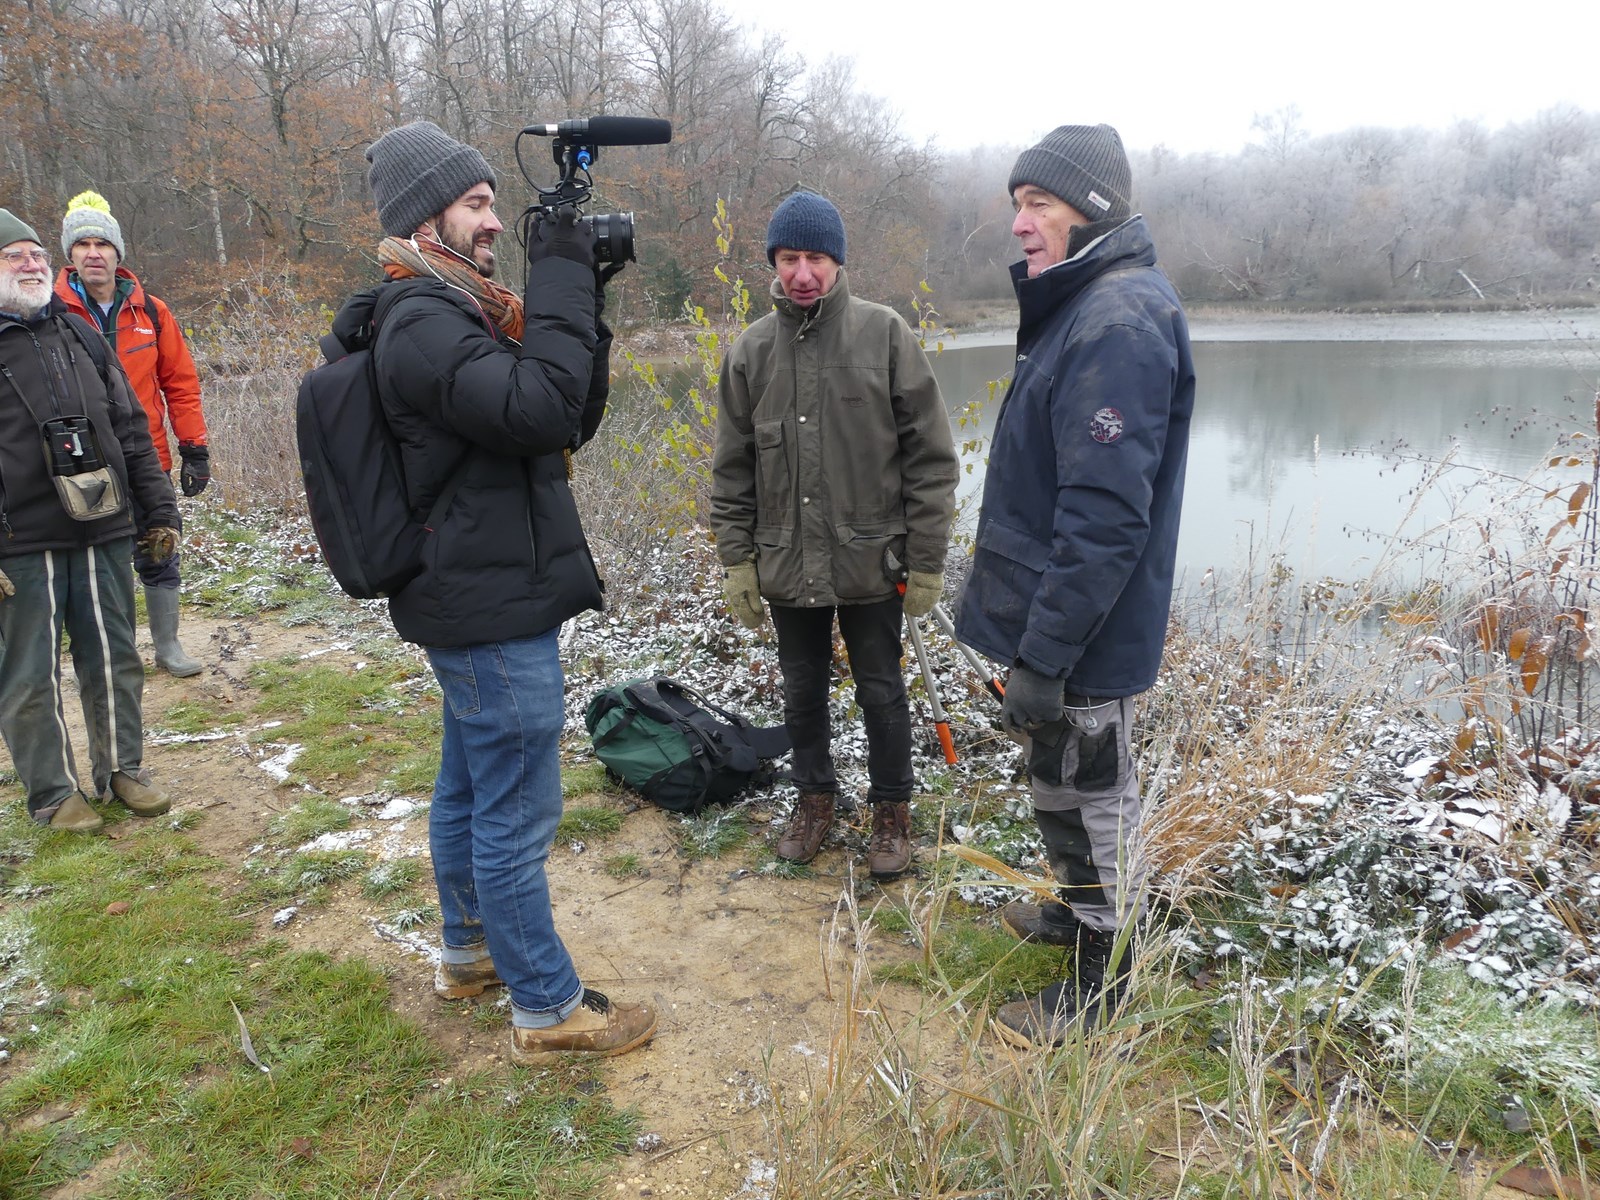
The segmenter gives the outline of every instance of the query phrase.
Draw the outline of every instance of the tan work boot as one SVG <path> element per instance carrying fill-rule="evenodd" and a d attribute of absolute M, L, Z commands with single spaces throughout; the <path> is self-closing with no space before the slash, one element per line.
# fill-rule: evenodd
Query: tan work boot
<path fill-rule="evenodd" d="M 511 1056 L 518 1065 L 534 1065 L 546 1062 L 563 1053 L 585 1053 L 603 1057 L 618 1055 L 637 1048 L 653 1036 L 657 1025 L 656 1015 L 650 1007 L 641 1004 L 627 1005 L 614 1003 L 600 992 L 585 987 L 579 1007 L 565 1020 L 553 1026 L 533 1029 L 513 1027 Z"/>
<path fill-rule="evenodd" d="M 809 863 L 816 857 L 834 820 L 835 802 L 834 793 L 801 793 L 791 814 L 789 822 L 774 849 L 778 858 L 797 863 Z"/>
<path fill-rule="evenodd" d="M 440 998 L 454 1000 L 474 997 L 483 993 L 487 988 L 503 986 L 503 980 L 499 977 L 491 957 L 486 956 L 469 963 L 450 963 L 442 961 L 436 970 L 434 985 L 435 992 Z"/>
<path fill-rule="evenodd" d="M 110 782 L 109 792 L 137 816 L 151 817 L 165 813 L 170 809 L 171 801 L 165 794 L 147 783 L 143 772 L 138 776 L 121 771 L 113 773 Z"/>
<path fill-rule="evenodd" d="M 870 874 L 876 879 L 889 879 L 904 873 L 911 866 L 912 854 L 910 831 L 909 801 L 877 802 L 872 805 L 872 829 L 867 862 Z"/>
<path fill-rule="evenodd" d="M 104 819 L 89 803 L 86 797 L 79 791 L 74 791 L 63 800 L 49 820 L 48 825 L 53 829 L 76 832 L 94 832 L 104 827 Z"/>

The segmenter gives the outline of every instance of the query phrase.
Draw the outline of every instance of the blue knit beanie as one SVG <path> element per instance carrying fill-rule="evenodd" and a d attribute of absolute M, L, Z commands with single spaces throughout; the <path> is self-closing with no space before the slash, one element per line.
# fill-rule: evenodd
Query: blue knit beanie
<path fill-rule="evenodd" d="M 774 212 L 769 222 L 767 234 L 767 251 L 769 264 L 775 264 L 776 251 L 781 248 L 826 253 L 842 267 L 846 260 L 846 236 L 841 216 L 835 206 L 820 194 L 808 191 L 797 191 L 784 200 Z"/>

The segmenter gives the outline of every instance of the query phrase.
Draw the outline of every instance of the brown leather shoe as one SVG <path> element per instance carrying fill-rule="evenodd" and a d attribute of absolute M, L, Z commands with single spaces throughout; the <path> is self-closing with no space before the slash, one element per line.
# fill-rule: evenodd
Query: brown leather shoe
<path fill-rule="evenodd" d="M 796 863 L 809 863 L 816 857 L 834 820 L 835 798 L 832 793 L 802 793 L 793 810 L 788 824 L 775 847 L 775 853 L 779 858 Z"/>
<path fill-rule="evenodd" d="M 877 802 L 873 804 L 872 829 L 867 862 L 871 876 L 878 879 L 894 878 L 909 869 L 912 860 L 909 801 Z"/>
<path fill-rule="evenodd" d="M 513 1027 L 511 1057 L 519 1065 L 534 1065 L 546 1062 L 563 1053 L 585 1053 L 603 1057 L 618 1055 L 637 1048 L 653 1036 L 657 1025 L 656 1015 L 650 1007 L 641 1004 L 627 1005 L 614 1003 L 600 992 L 585 987 L 580 1005 L 565 1021 L 553 1026 L 534 1029 Z"/>
<path fill-rule="evenodd" d="M 103 828 L 105 821 L 89 803 L 85 796 L 79 791 L 74 791 L 67 796 L 55 810 L 48 822 L 49 828 L 75 832 L 93 832 Z"/>
<path fill-rule="evenodd" d="M 503 986 L 503 980 L 499 977 L 491 957 L 486 956 L 469 963 L 449 963 L 441 961 L 435 973 L 434 989 L 439 998 L 452 1000 L 469 998 L 481 995 L 487 988 Z"/>
<path fill-rule="evenodd" d="M 146 782 L 147 777 L 143 771 L 136 775 L 118 770 L 110 778 L 109 794 L 119 800 L 136 815 L 146 817 L 160 815 L 170 810 L 171 802 L 166 795 Z"/>

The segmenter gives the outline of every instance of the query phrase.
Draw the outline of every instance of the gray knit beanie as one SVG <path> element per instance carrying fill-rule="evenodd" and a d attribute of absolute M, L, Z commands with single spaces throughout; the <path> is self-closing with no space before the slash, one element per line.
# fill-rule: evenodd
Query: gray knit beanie
<path fill-rule="evenodd" d="M 784 200 L 772 214 L 767 231 L 767 252 L 770 265 L 775 263 L 776 251 L 781 248 L 825 253 L 843 267 L 846 259 L 846 236 L 841 216 L 834 204 L 816 192 L 797 191 Z"/>
<path fill-rule="evenodd" d="M 372 143 L 364 155 L 370 163 L 369 184 L 385 234 L 401 238 L 409 237 L 424 223 L 441 212 L 482 181 L 497 187 L 496 176 L 480 152 L 454 139 L 430 121 L 419 121 L 391 130 Z"/>
<path fill-rule="evenodd" d="M 1017 187 L 1028 183 L 1048 191 L 1094 221 L 1126 219 L 1131 213 L 1132 172 L 1120 137 L 1114 127 L 1104 124 L 1091 126 L 1065 125 L 1057 127 L 1037 145 L 1024 151 L 1018 158 L 1008 181 L 1008 194 L 1014 194 Z"/>
<path fill-rule="evenodd" d="M 69 201 L 62 228 L 61 243 L 63 252 L 69 259 L 73 245 L 86 238 L 95 237 L 109 242 L 116 248 L 119 264 L 126 256 L 125 245 L 120 225 L 111 213 L 108 202 L 96 191 L 84 191 Z"/>
<path fill-rule="evenodd" d="M 43 248 L 43 244 L 35 231 L 24 222 L 6 209 L 0 208 L 0 248 L 19 241 L 31 241 Z"/>

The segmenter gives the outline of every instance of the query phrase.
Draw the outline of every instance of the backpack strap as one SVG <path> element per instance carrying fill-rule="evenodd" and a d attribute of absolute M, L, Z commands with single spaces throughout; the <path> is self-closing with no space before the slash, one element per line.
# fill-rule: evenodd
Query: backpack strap
<path fill-rule="evenodd" d="M 109 389 L 111 385 L 109 356 L 110 348 L 101 332 L 88 324 L 83 318 L 69 311 L 61 314 L 91 358 L 102 381 Z"/>
<path fill-rule="evenodd" d="M 755 752 L 756 758 L 781 758 L 795 748 L 785 725 L 752 725 L 747 718 L 725 709 L 706 698 L 706 694 L 672 678 L 661 677 L 650 681 L 659 704 L 677 712 L 666 699 L 661 699 L 661 693 L 674 694 L 723 718 L 723 728 L 728 728 Z"/>
<path fill-rule="evenodd" d="M 396 280 L 380 286 L 376 289 L 371 316 L 367 325 L 366 346 L 370 354 L 369 367 L 373 373 L 374 395 L 379 394 L 376 385 L 376 345 L 379 327 L 392 308 L 412 290 L 408 280 Z M 470 443 L 446 478 L 445 482 L 422 523 L 429 532 L 434 532 L 466 478 L 466 469 L 474 455 Z M 326 358 L 331 346 L 343 353 L 348 352 L 331 332 L 323 337 L 319 343 Z"/>
<path fill-rule="evenodd" d="M 674 691 L 702 707 L 721 716 L 755 752 L 759 758 L 774 759 L 790 752 L 793 743 L 785 725 L 767 727 L 757 726 L 744 717 L 720 707 L 700 692 L 676 680 L 663 678 L 657 682 L 666 690 Z"/>

